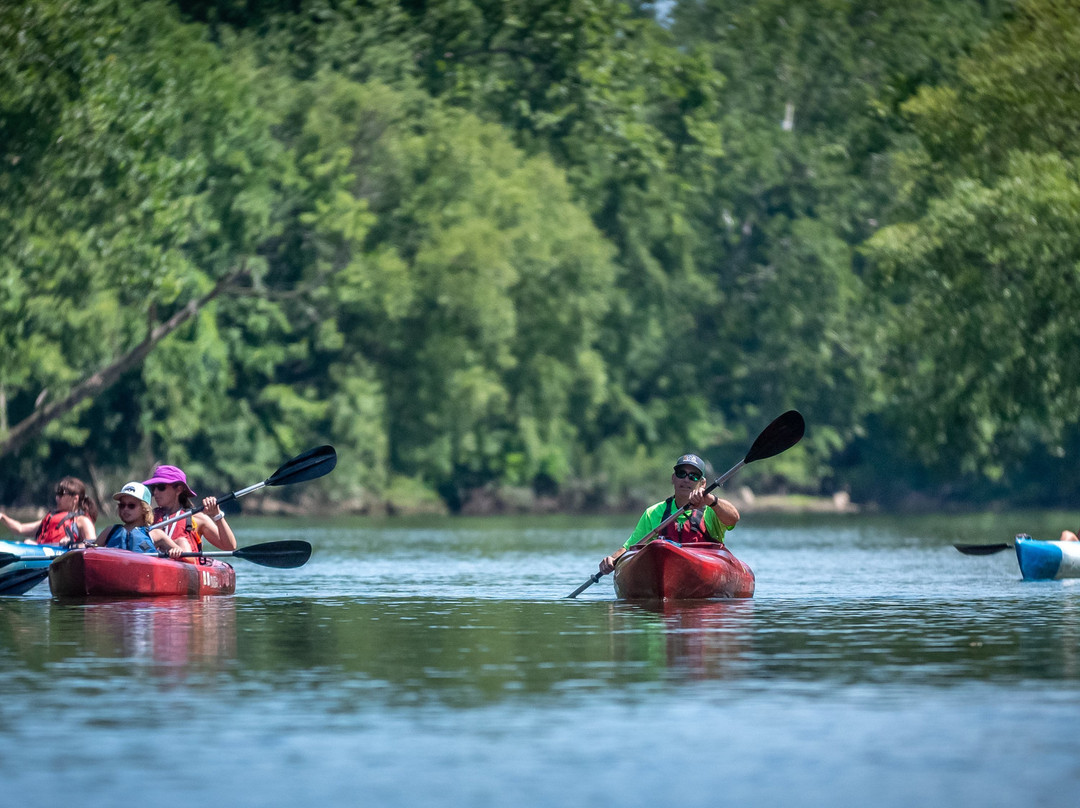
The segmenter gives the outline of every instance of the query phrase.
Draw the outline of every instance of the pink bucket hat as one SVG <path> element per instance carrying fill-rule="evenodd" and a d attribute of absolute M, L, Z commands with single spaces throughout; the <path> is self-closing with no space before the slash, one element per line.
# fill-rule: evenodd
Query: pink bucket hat
<path fill-rule="evenodd" d="M 183 485 L 186 492 L 192 499 L 196 498 L 195 492 L 188 486 L 186 475 L 180 468 L 169 465 L 159 465 L 154 469 L 152 477 L 144 481 L 144 485 L 150 486 L 157 483 L 164 483 L 169 484 L 178 483 Z"/>

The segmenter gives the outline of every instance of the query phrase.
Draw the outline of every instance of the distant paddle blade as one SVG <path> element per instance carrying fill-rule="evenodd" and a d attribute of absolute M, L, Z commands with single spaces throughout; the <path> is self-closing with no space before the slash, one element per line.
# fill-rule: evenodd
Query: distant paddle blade
<path fill-rule="evenodd" d="M 1009 549 L 1013 549 L 1014 545 L 1005 543 L 999 543 L 995 544 L 982 545 L 962 544 L 955 544 L 954 547 L 962 553 L 970 555 L 989 555 Z"/>
<path fill-rule="evenodd" d="M 0 579 L 0 595 L 7 596 L 18 596 L 26 593 L 48 577 L 48 568 L 43 569 L 25 569 Z"/>
<path fill-rule="evenodd" d="M 0 552 L 0 567 L 2 567 L 21 560 L 21 556 L 13 553 L 5 552 Z"/>
<path fill-rule="evenodd" d="M 303 482 L 321 477 L 331 472 L 336 467 L 337 457 L 335 449 L 330 445 L 324 445 L 305 452 L 282 465 L 264 484 L 271 486 L 275 486 Z"/>
<path fill-rule="evenodd" d="M 312 550 L 311 544 L 305 541 L 292 541 L 269 542 L 238 549 L 231 554 L 235 556 L 263 566 L 278 568 L 294 568 L 299 567 L 306 563 L 310 557 Z"/>
<path fill-rule="evenodd" d="M 796 410 L 790 410 L 775 419 L 758 436 L 744 460 L 746 464 L 762 459 L 774 456 L 787 450 L 799 442 L 805 433 L 805 421 L 802 415 Z"/>

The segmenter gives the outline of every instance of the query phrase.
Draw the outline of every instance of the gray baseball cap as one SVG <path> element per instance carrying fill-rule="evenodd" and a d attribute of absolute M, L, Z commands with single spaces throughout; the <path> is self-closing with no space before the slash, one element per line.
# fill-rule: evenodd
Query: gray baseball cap
<path fill-rule="evenodd" d="M 697 454 L 688 453 L 679 458 L 674 465 L 674 469 L 680 466 L 691 466 L 695 468 L 703 474 L 705 474 L 705 463 Z"/>

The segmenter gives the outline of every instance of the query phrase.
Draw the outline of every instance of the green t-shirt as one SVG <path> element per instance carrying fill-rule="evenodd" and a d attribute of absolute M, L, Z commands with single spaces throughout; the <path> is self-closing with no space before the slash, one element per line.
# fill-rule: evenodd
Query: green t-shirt
<path fill-rule="evenodd" d="M 641 516 L 634 531 L 623 547 L 628 548 L 637 543 L 657 527 L 664 520 L 667 503 L 667 499 L 649 507 Z M 704 507 L 704 521 L 705 529 L 712 538 L 722 543 L 724 538 L 725 532 L 733 527 L 723 525 L 716 513 L 711 507 Z M 684 511 L 676 518 L 675 523 L 679 526 L 689 518 L 690 511 Z M 671 510 L 668 515 L 677 509 L 673 501 Z"/>

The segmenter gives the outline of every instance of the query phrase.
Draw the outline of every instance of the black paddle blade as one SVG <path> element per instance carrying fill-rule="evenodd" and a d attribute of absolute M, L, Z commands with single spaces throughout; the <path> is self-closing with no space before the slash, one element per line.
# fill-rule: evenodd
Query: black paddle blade
<path fill-rule="evenodd" d="M 48 568 L 43 569 L 24 569 L 12 575 L 7 576 L 0 581 L 0 596 L 18 596 L 26 593 L 48 577 Z"/>
<path fill-rule="evenodd" d="M 324 445 L 307 451 L 286 462 L 269 478 L 264 483 L 269 486 L 275 486 L 303 482 L 321 477 L 331 472 L 336 467 L 337 457 L 335 449 L 330 445 Z"/>
<path fill-rule="evenodd" d="M 294 568 L 302 566 L 310 557 L 312 550 L 311 544 L 305 541 L 287 540 L 285 541 L 269 542 L 238 549 L 231 554 L 235 556 L 263 566 L 278 568 Z"/>
<path fill-rule="evenodd" d="M 13 553 L 4 552 L 0 552 L 0 567 L 2 567 L 21 560 L 21 556 Z"/>
<path fill-rule="evenodd" d="M 796 410 L 789 410 L 776 418 L 760 433 L 744 459 L 746 464 L 780 454 L 798 443 L 805 433 L 805 421 L 802 415 Z"/>
<path fill-rule="evenodd" d="M 998 543 L 996 544 L 981 545 L 963 544 L 955 544 L 954 547 L 962 553 L 970 555 L 987 555 L 992 554 L 1009 549 L 1013 549 L 1014 545 L 1005 543 Z"/>

